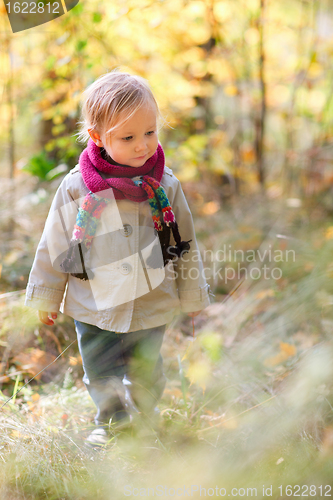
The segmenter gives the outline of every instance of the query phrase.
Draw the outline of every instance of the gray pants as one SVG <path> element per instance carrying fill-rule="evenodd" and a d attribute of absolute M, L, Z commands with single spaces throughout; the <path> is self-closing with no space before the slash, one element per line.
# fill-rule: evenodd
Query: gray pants
<path fill-rule="evenodd" d="M 160 352 L 166 325 L 159 326 L 149 329 L 126 333 L 118 333 L 101 329 L 96 326 L 74 320 L 78 341 L 78 345 L 83 363 L 84 375 L 83 380 L 97 408 L 95 419 L 96 425 L 104 425 L 109 423 L 111 417 L 113 421 L 123 419 L 127 414 L 126 409 L 117 389 L 122 383 L 124 377 L 132 384 L 127 387 L 138 410 L 144 413 L 148 413 L 153 410 L 164 390 L 165 384 L 165 377 L 163 371 L 163 362 Z"/>

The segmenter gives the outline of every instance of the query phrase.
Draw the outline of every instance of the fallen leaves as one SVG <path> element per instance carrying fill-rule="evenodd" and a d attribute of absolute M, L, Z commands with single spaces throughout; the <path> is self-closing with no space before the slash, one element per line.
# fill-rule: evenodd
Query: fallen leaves
<path fill-rule="evenodd" d="M 38 380 L 42 377 L 40 372 L 57 358 L 51 354 L 36 348 L 27 353 L 23 352 L 14 357 L 12 361 L 13 361 L 22 372 L 28 373 L 34 377 Z"/>
<path fill-rule="evenodd" d="M 274 356 L 270 357 L 269 358 L 265 360 L 264 365 L 267 366 L 274 366 L 284 362 L 285 361 L 289 358 L 296 355 L 297 350 L 295 346 L 291 344 L 283 342 L 280 342 L 280 352 Z"/>
<path fill-rule="evenodd" d="M 207 383 L 211 377 L 211 367 L 209 363 L 205 360 L 198 360 L 191 363 L 186 371 L 186 375 L 189 379 L 191 384 L 196 384 L 200 387 L 205 391 Z"/>
<path fill-rule="evenodd" d="M 59 339 L 58 339 L 53 331 L 47 328 L 44 328 L 44 331 L 46 335 L 54 341 L 57 347 L 59 354 L 61 354 L 62 350 L 61 345 Z"/>
<path fill-rule="evenodd" d="M 82 365 L 82 359 L 80 355 L 76 355 L 78 356 L 70 356 L 69 358 L 69 362 L 70 366 L 73 366 Z"/>
<path fill-rule="evenodd" d="M 323 432 L 323 436 L 322 437 L 320 450 L 323 455 L 332 455 L 333 453 L 333 426 L 330 425 L 325 428 Z"/>
<path fill-rule="evenodd" d="M 214 363 L 220 359 L 222 354 L 222 345 L 223 341 L 221 335 L 215 332 L 206 331 L 208 332 L 202 332 L 196 340 L 191 340 L 181 361 L 187 361 L 184 371 L 186 376 L 190 381 L 190 385 L 195 384 L 202 388 L 203 392 L 211 379 L 214 367 Z"/>
<path fill-rule="evenodd" d="M 215 201 L 210 201 L 204 205 L 202 209 L 202 213 L 205 215 L 212 215 L 217 212 L 220 208 L 220 204 Z"/>
<path fill-rule="evenodd" d="M 39 401 L 40 397 L 41 396 L 37 393 L 33 393 L 35 394 L 32 394 L 31 399 L 34 403 L 35 402 Z"/>
<path fill-rule="evenodd" d="M 325 234 L 325 238 L 328 239 L 333 239 L 333 226 L 330 226 L 326 229 Z"/>
<path fill-rule="evenodd" d="M 275 296 L 275 292 L 274 290 L 270 288 L 271 289 L 266 289 L 259 291 L 256 295 L 256 299 L 260 299 L 258 300 L 264 299 L 268 297 L 273 297 Z"/>

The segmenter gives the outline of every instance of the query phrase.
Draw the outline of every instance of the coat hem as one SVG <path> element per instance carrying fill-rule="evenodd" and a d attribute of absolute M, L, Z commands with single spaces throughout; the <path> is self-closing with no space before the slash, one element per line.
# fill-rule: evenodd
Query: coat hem
<path fill-rule="evenodd" d="M 133 331 L 144 330 L 167 324 L 167 323 L 171 322 L 174 316 L 180 313 L 180 309 L 176 309 L 172 310 L 167 313 L 160 314 L 146 318 L 136 318 L 130 326 L 128 330 L 121 329 L 117 328 L 117 324 L 107 321 L 103 318 L 93 317 L 90 311 L 90 316 L 89 320 L 85 320 L 82 316 L 82 311 L 65 309 L 63 312 L 65 315 L 69 316 L 78 321 L 85 322 L 92 325 L 96 326 L 104 330 L 112 331 L 118 333 L 128 333 Z"/>

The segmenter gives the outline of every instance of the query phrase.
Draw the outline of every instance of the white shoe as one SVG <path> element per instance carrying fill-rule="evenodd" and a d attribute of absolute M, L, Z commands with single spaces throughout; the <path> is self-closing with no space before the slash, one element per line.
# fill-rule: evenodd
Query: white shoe
<path fill-rule="evenodd" d="M 99 427 L 95 429 L 94 429 L 86 439 L 85 441 L 87 445 L 92 446 L 104 446 L 110 441 L 110 437 L 108 433 L 105 429 Z"/>

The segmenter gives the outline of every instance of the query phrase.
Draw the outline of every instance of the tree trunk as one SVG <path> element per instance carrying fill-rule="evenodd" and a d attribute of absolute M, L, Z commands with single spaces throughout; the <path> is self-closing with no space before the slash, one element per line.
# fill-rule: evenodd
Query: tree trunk
<path fill-rule="evenodd" d="M 257 22 L 259 34 L 259 78 L 261 93 L 261 97 L 260 110 L 255 121 L 256 136 L 255 143 L 255 147 L 257 159 L 257 163 L 258 179 L 263 189 L 265 185 L 265 172 L 263 152 L 263 148 L 266 116 L 266 94 L 265 71 L 265 61 L 264 52 L 263 31 L 264 15 L 265 5 L 265 0 L 260 0 L 260 13 Z"/>
<path fill-rule="evenodd" d="M 7 100 L 9 108 L 9 165 L 10 171 L 9 173 L 10 179 L 13 179 L 15 174 L 15 146 L 14 123 L 14 114 L 13 91 L 13 70 L 12 61 L 11 42 L 11 38 L 9 33 L 6 41 L 9 60 L 9 76 L 7 84 Z"/>

